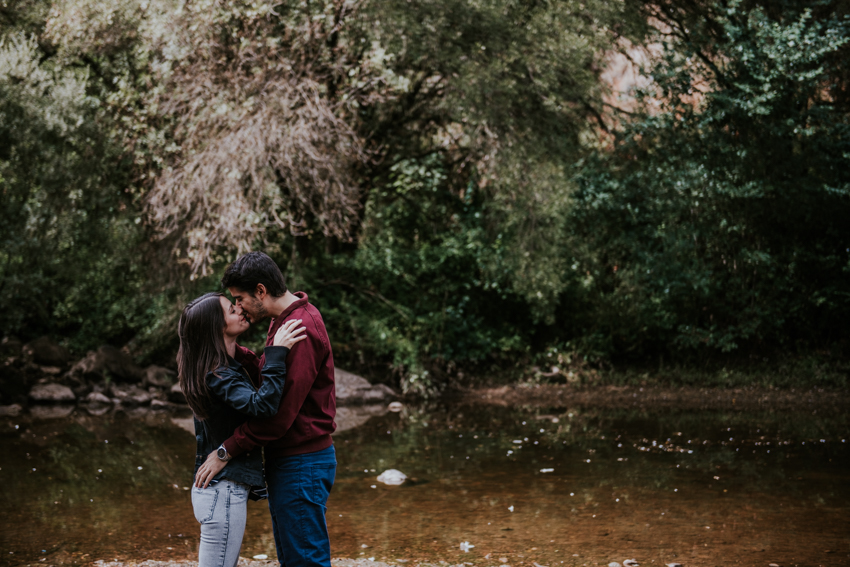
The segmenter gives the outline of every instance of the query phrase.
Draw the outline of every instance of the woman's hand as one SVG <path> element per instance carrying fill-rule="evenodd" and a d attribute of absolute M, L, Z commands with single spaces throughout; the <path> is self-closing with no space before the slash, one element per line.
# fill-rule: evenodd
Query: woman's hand
<path fill-rule="evenodd" d="M 220 460 L 215 450 L 207 456 L 208 457 L 198 470 L 195 479 L 195 486 L 198 488 L 207 488 L 211 480 L 226 466 L 227 462 Z"/>
<path fill-rule="evenodd" d="M 296 343 L 308 337 L 305 333 L 307 327 L 302 327 L 295 329 L 302 321 L 301 319 L 294 319 L 286 322 L 279 328 L 274 337 L 273 342 L 273 346 L 281 346 L 290 348 Z"/>

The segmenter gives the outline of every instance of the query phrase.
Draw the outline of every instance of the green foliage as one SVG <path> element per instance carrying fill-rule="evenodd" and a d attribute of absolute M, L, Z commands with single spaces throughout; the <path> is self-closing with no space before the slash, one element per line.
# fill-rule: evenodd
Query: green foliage
<path fill-rule="evenodd" d="M 643 26 L 634 8 L 623 2 L 571 1 L 552 3 L 491 1 L 477 2 L 445 0 L 441 2 L 398 1 L 378 3 L 380 23 L 378 39 L 386 46 L 388 65 L 406 86 L 404 94 L 362 114 L 377 142 L 391 149 L 391 155 L 422 155 L 437 151 L 444 154 L 449 188 L 461 196 L 472 181 L 481 192 L 484 238 L 502 248 L 501 260 L 488 268 L 492 277 L 525 298 L 536 320 L 552 321 L 559 294 L 563 289 L 563 222 L 569 207 L 568 165 L 586 151 L 582 138 L 596 127 L 604 87 L 599 80 L 601 54 L 619 37 L 638 37 Z M 384 179 L 381 167 L 373 178 Z"/>
<path fill-rule="evenodd" d="M 286 268 L 293 288 L 306 290 L 325 315 L 340 365 L 389 370 L 406 391 L 428 393 L 448 383 L 462 366 L 488 372 L 521 364 L 557 365 L 588 382 L 610 361 L 699 360 L 779 349 L 808 351 L 848 339 L 843 323 L 850 313 L 850 209 L 850 80 L 845 64 L 850 36 L 839 3 L 729 2 L 567 0 L 563 2 L 422 0 L 349 3 L 339 0 L 280 5 L 253 2 L 180 4 L 169 0 L 64 0 L 51 4 L 20 1 L 0 9 L 0 215 L 0 288 L 10 305 L 0 318 L 5 332 L 27 338 L 47 332 L 62 336 L 78 352 L 105 342 L 128 345 L 141 356 L 170 360 L 175 322 L 185 301 L 216 285 L 224 264 L 249 248 L 265 248 Z M 645 48 L 644 82 L 626 113 L 614 110 L 602 73 L 612 51 L 634 54 Z M 260 329 L 248 341 L 262 345 Z"/>
<path fill-rule="evenodd" d="M 653 81 L 641 95 L 645 104 L 653 97 L 662 103 L 656 112 L 649 106 L 620 132 L 613 152 L 598 152 L 581 166 L 571 232 L 583 251 L 572 265 L 579 279 L 586 274 L 584 299 L 592 311 L 603 315 L 583 332 L 596 330 L 612 337 L 610 354 L 634 352 L 642 354 L 670 351 L 711 352 L 801 343 L 805 346 L 836 339 L 850 310 L 847 277 L 850 255 L 850 194 L 850 137 L 844 65 L 849 37 L 845 20 L 813 17 L 811 11 L 786 8 L 771 16 L 762 8 L 745 8 L 737 1 L 694 28 L 674 31 L 651 75 Z"/>
<path fill-rule="evenodd" d="M 402 160 L 393 165 L 387 184 L 373 191 L 366 205 L 361 238 L 357 250 L 350 254 L 337 254 L 311 267 L 308 281 L 319 284 L 322 309 L 329 327 L 333 328 L 337 358 L 366 365 L 366 358 L 388 359 L 402 377 L 402 386 L 409 391 L 424 393 L 440 383 L 429 378 L 431 371 L 451 361 L 479 361 L 500 357 L 523 344 L 522 329 L 530 325 L 522 303 L 508 287 L 506 279 L 495 268 L 504 256 L 504 244 L 499 238 L 491 242 L 486 236 L 481 196 L 471 183 L 461 197 L 449 191 L 445 169 L 438 155 L 432 155 L 418 161 Z"/>
<path fill-rule="evenodd" d="M 0 45 L 0 186 L 3 195 L 0 211 L 5 221 L 0 228 L 0 291 L 8 303 L 0 319 L 5 332 L 30 338 L 44 332 L 67 337 L 73 349 L 83 351 L 109 340 L 122 344 L 158 318 L 146 304 L 150 299 L 142 291 L 147 276 L 139 249 L 142 235 L 131 213 L 132 204 L 124 192 L 130 173 L 120 151 L 104 138 L 98 100 L 87 93 L 88 73 L 85 69 L 62 66 L 49 59 L 41 63 L 43 53 L 35 41 L 21 33 L 7 34 Z"/>

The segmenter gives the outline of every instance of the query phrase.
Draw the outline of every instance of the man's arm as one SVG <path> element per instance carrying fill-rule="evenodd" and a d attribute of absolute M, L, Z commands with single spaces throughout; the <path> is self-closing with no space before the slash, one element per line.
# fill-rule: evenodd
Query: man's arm
<path fill-rule="evenodd" d="M 222 443 L 229 454 L 235 456 L 283 437 L 291 427 L 317 377 L 320 362 L 325 358 L 324 346 L 316 331 L 316 327 L 308 316 L 304 322 L 307 329 L 307 339 L 293 346 L 286 361 L 287 377 L 279 410 L 273 418 L 261 420 L 253 418 L 239 426 L 231 437 Z"/>

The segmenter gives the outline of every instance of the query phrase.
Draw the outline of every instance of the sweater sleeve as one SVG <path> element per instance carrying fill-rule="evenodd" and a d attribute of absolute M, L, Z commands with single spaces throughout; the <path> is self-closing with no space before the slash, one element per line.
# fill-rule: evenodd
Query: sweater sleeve
<path fill-rule="evenodd" d="M 231 437 L 223 443 L 228 453 L 235 456 L 259 446 L 263 446 L 285 435 L 292 425 L 310 391 L 317 376 L 320 362 L 324 357 L 324 346 L 313 324 L 307 324 L 307 340 L 300 341 L 293 346 L 288 357 L 288 375 L 284 389 L 283 399 L 277 413 L 269 419 L 251 419 L 239 426 Z"/>
<path fill-rule="evenodd" d="M 231 369 L 226 369 L 210 380 L 209 386 L 213 394 L 238 411 L 253 417 L 271 417 L 277 412 L 285 384 L 286 370 L 285 360 L 289 349 L 285 347 L 273 347 L 267 347 L 266 363 L 263 368 L 263 375 L 265 379 L 259 389 L 255 390 L 241 375 Z"/>

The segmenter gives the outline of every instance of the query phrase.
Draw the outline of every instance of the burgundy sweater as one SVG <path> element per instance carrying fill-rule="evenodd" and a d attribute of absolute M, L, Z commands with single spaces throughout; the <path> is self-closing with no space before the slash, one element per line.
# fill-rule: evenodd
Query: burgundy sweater
<path fill-rule="evenodd" d="M 276 415 L 268 419 L 252 419 L 239 426 L 231 437 L 223 443 L 229 454 L 235 456 L 259 446 L 265 446 L 266 459 L 315 452 L 332 446 L 331 434 L 335 429 L 334 417 L 336 412 L 333 356 L 329 339 L 320 313 L 308 300 L 307 294 L 296 291 L 297 300 L 271 322 L 267 337 L 266 346 L 272 345 L 275 333 L 287 320 L 302 319 L 302 326 L 306 327 L 307 338 L 293 345 L 286 359 L 287 372 L 281 404 Z M 258 359 L 250 350 L 238 346 L 236 359 L 245 366 L 256 381 L 264 362 L 264 356 Z"/>

